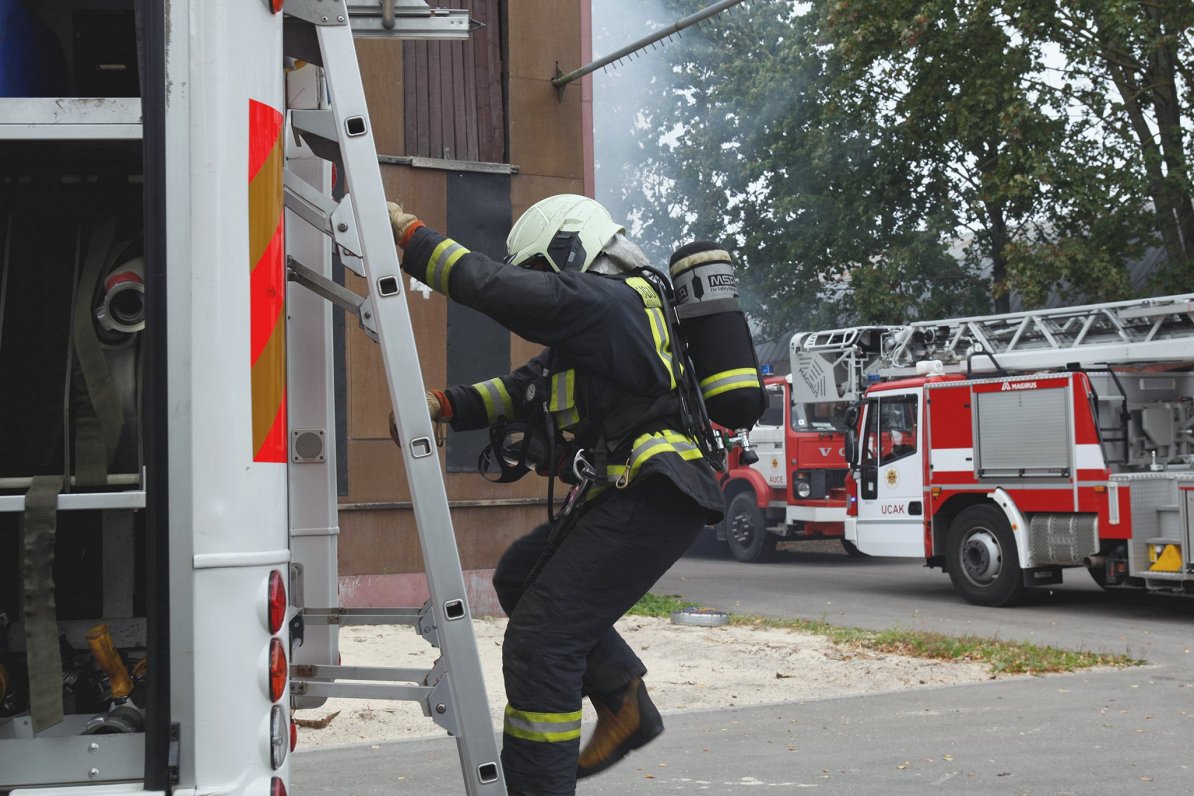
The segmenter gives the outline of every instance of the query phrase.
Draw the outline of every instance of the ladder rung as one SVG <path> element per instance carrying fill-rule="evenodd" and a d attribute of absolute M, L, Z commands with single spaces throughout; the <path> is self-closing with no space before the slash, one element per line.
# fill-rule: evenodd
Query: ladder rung
<path fill-rule="evenodd" d="M 354 699 L 375 699 L 422 702 L 426 705 L 426 699 L 433 691 L 432 687 L 383 683 L 351 683 L 301 680 L 292 680 L 290 686 L 292 694 L 296 696 L 327 697 Z M 425 708 L 425 714 L 430 715 Z"/>
<path fill-rule="evenodd" d="M 355 37 L 388 37 L 406 39 L 466 40 L 474 26 L 467 10 L 461 9 L 431 8 L 420 0 L 350 0 L 348 7 L 350 23 Z"/>
<path fill-rule="evenodd" d="M 417 625 L 423 609 L 416 608 L 303 608 L 302 613 L 305 623 L 316 625 L 322 624 L 355 625 L 394 625 L 398 624 Z"/>
<path fill-rule="evenodd" d="M 393 682 L 425 683 L 434 670 L 430 669 L 403 668 L 305 664 L 296 664 L 291 667 L 292 678 L 301 679 L 308 679 L 324 681 L 345 680 Z"/>

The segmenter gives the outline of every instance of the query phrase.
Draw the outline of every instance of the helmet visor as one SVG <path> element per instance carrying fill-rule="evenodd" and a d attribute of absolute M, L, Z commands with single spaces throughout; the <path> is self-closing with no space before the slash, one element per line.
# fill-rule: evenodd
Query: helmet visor
<path fill-rule="evenodd" d="M 543 272 L 551 272 L 555 270 L 545 254 L 537 253 L 518 263 L 517 266 L 529 270 Z M 512 263 L 516 255 L 512 254 L 505 257 L 505 262 L 508 264 Z"/>

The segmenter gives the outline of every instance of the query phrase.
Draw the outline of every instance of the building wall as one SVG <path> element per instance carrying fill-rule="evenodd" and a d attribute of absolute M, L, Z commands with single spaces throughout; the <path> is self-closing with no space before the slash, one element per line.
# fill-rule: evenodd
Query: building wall
<path fill-rule="evenodd" d="M 508 163 L 434 160 L 409 152 L 430 140 L 470 142 L 469 136 L 453 136 L 443 126 L 427 135 L 412 134 L 411 125 L 427 125 L 426 104 L 418 114 L 409 107 L 413 97 L 426 97 L 409 84 L 414 80 L 438 80 L 443 104 L 441 119 L 474 120 L 492 111 L 492 91 L 463 88 L 455 98 L 445 95 L 446 72 L 456 68 L 455 85 L 462 85 L 458 65 L 493 49 L 474 44 L 463 58 L 436 53 L 425 44 L 359 40 L 358 49 L 387 195 L 431 226 L 492 257 L 504 256 L 503 239 L 513 220 L 538 199 L 561 192 L 593 195 L 591 101 L 588 77 L 560 93 L 549 83 L 557 68 L 566 72 L 590 61 L 588 0 L 474 0 L 451 3 L 501 28 L 505 117 L 504 142 Z M 388 435 L 389 400 L 378 347 L 357 329 L 355 321 L 345 325 L 343 378 L 347 465 L 346 491 L 341 497 L 339 550 L 342 600 L 346 605 L 405 604 L 423 594 L 422 561 L 401 454 Z M 531 475 L 513 484 L 489 484 L 472 467 L 486 437 L 483 433 L 457 436 L 449 432 L 449 442 L 440 451 L 461 563 L 478 589 L 472 596 L 474 614 L 499 611 L 488 587 L 488 574 L 510 542 L 546 518 L 546 481 Z M 450 374 L 483 374 L 467 382 L 510 372 L 541 349 L 482 318 L 472 317 L 439 295 L 411 289 L 406 293 L 419 352 L 422 379 L 429 389 L 447 386 Z M 364 292 L 358 277 L 348 274 L 348 287 Z M 491 158 L 498 150 L 479 148 Z"/>

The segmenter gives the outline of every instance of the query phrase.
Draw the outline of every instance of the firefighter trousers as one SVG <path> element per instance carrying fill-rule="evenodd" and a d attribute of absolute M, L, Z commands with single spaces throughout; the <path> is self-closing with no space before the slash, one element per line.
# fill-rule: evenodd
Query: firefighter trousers
<path fill-rule="evenodd" d="M 549 542 L 550 526 L 544 525 L 510 545 L 494 572 L 494 588 L 509 619 L 503 647 L 503 673 L 507 699 L 502 758 L 508 788 L 544 796 L 568 796 L 575 792 L 580 736 L 581 703 L 583 694 L 616 692 L 647 669 L 613 626 L 687 550 L 705 525 L 705 511 L 666 479 L 656 475 L 624 491 L 611 489 L 583 512 L 530 584 L 525 582 Z"/>

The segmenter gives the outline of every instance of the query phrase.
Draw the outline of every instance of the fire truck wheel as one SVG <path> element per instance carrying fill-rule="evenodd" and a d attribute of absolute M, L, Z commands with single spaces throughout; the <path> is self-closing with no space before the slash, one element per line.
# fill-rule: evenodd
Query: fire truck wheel
<path fill-rule="evenodd" d="M 759 562 L 767 560 L 775 551 L 778 537 L 767 532 L 765 519 L 756 502 L 755 495 L 750 491 L 737 494 L 730 500 L 725 519 L 726 540 L 731 554 L 736 560 L 747 562 Z"/>
<path fill-rule="evenodd" d="M 1024 587 L 1015 541 L 1004 513 L 993 505 L 976 505 L 963 510 L 951 524 L 947 544 L 947 562 L 949 575 L 954 586 L 969 603 L 986 606 L 1006 606 L 1014 603 L 1023 595 Z"/>

